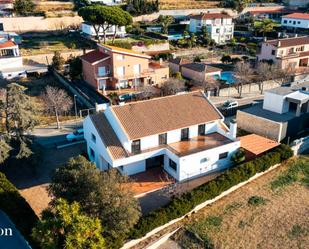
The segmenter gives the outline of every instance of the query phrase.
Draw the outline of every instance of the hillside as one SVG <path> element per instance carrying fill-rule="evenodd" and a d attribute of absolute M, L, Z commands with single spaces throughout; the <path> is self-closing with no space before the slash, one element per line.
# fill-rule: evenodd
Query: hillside
<path fill-rule="evenodd" d="M 160 9 L 189 9 L 187 8 L 194 9 L 213 8 L 217 8 L 219 5 L 220 1 L 194 0 L 160 0 Z"/>

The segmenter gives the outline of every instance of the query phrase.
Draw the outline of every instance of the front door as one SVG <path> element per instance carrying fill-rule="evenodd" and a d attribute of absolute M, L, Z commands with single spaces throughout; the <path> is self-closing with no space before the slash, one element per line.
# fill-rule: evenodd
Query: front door
<path fill-rule="evenodd" d="M 146 159 L 146 170 L 149 169 L 158 167 L 162 167 L 164 164 L 164 155 L 159 155 L 161 156 L 157 156 L 152 158 Z"/>

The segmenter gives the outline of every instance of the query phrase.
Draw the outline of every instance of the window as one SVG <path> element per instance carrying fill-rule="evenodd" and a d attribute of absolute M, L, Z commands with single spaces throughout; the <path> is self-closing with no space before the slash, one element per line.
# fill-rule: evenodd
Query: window
<path fill-rule="evenodd" d="M 91 139 L 95 144 L 96 140 L 96 136 L 93 134 L 91 134 Z"/>
<path fill-rule="evenodd" d="M 296 23 L 300 24 L 302 22 L 299 21 Z"/>
<path fill-rule="evenodd" d="M 176 171 L 177 171 L 177 162 L 176 164 L 173 160 L 169 159 L 169 167 Z"/>
<path fill-rule="evenodd" d="M 283 23 L 286 24 L 287 22 L 287 20 L 284 20 Z"/>
<path fill-rule="evenodd" d="M 125 68 L 126 67 L 122 66 L 117 68 L 117 72 L 118 76 L 124 76 L 125 74 Z"/>
<path fill-rule="evenodd" d="M 198 125 L 198 135 L 205 135 L 205 124 L 200 124 L 202 125 Z"/>
<path fill-rule="evenodd" d="M 219 154 L 219 160 L 224 159 L 228 157 L 228 152 L 224 152 L 224 153 Z"/>
<path fill-rule="evenodd" d="M 158 139 L 159 137 L 159 145 L 166 144 L 167 144 L 167 133 L 163 133 L 165 134 L 159 134 Z"/>
<path fill-rule="evenodd" d="M 297 24 L 296 23 L 296 21 L 293 21 L 293 25 Z"/>
<path fill-rule="evenodd" d="M 136 154 L 134 153 L 139 153 L 141 149 L 140 148 L 140 140 L 134 140 L 132 143 L 132 148 L 131 146 L 132 152 L 133 153 Z"/>
<path fill-rule="evenodd" d="M 185 129 L 181 129 L 181 140 L 188 140 L 189 138 L 189 128 L 183 128 Z"/>
<path fill-rule="evenodd" d="M 277 51 L 273 50 L 272 50 L 271 54 L 274 55 L 275 55 L 275 52 Z"/>
<path fill-rule="evenodd" d="M 98 67 L 98 76 L 105 76 L 106 74 L 106 67 Z"/>
<path fill-rule="evenodd" d="M 206 162 L 210 159 L 206 158 L 202 158 L 200 161 L 201 164 Z"/>
<path fill-rule="evenodd" d="M 139 75 L 141 72 L 141 65 L 139 64 L 135 64 L 137 65 L 133 65 L 133 69 L 134 75 Z"/>
<path fill-rule="evenodd" d="M 93 149 L 91 147 L 90 150 L 90 157 L 93 159 L 95 159 L 95 153 Z"/>

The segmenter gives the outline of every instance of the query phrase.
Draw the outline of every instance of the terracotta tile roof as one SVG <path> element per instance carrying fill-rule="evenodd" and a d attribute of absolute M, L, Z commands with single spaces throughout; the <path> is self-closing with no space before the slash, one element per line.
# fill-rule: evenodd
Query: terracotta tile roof
<path fill-rule="evenodd" d="M 190 63 L 182 65 L 182 67 L 183 67 L 193 70 L 193 71 L 202 72 L 210 73 L 215 72 L 222 71 L 222 69 L 210 66 L 204 63 L 200 63 L 192 62 L 194 63 Z"/>
<path fill-rule="evenodd" d="M 163 97 L 149 100 L 126 104 L 122 106 L 112 106 L 112 110 L 122 126 L 128 137 L 132 140 L 173 130 L 222 119 L 221 115 L 200 91 L 196 92 L 192 92 L 185 94 Z"/>
<path fill-rule="evenodd" d="M 107 149 L 113 159 L 117 159 L 124 158 L 128 156 L 128 154 L 122 145 L 110 124 L 104 114 L 105 113 L 98 113 L 100 114 L 91 115 L 90 117 L 103 142 Z"/>
<path fill-rule="evenodd" d="M 277 142 L 267 138 L 255 134 L 252 134 L 248 135 L 240 137 L 241 147 L 253 154 L 256 155 L 262 154 L 263 153 L 267 151 L 280 145 L 281 144 Z"/>
<path fill-rule="evenodd" d="M 99 50 L 96 50 L 92 51 L 83 55 L 80 57 L 81 59 L 86 61 L 92 64 L 93 63 L 109 57 L 109 55 L 101 52 Z"/>
<path fill-rule="evenodd" d="M 224 13 L 202 13 L 198 15 L 192 15 L 191 17 L 192 19 L 205 20 L 211 19 L 226 18 L 233 18 L 229 15 Z"/>
<path fill-rule="evenodd" d="M 143 57 L 150 59 L 151 57 L 147 55 L 142 53 L 136 52 L 132 50 L 118 47 L 104 44 L 100 44 L 100 46 L 105 47 L 109 49 L 114 52 L 123 53 L 127 53 L 138 56 Z"/>
<path fill-rule="evenodd" d="M 303 36 L 301 37 L 297 37 L 281 39 L 271 40 L 265 42 L 269 44 L 270 44 L 277 47 L 288 47 L 295 46 L 304 45 L 309 44 L 309 36 Z M 279 45 L 279 40 L 280 42 L 280 46 Z"/>
<path fill-rule="evenodd" d="M 307 13 L 291 13 L 293 14 L 289 14 L 282 17 L 286 18 L 299 19 L 307 19 L 305 20 L 309 19 L 309 14 Z"/>
<path fill-rule="evenodd" d="M 0 43 L 0 48 L 7 48 L 16 46 L 16 44 L 12 41 L 5 41 L 7 42 Z"/>

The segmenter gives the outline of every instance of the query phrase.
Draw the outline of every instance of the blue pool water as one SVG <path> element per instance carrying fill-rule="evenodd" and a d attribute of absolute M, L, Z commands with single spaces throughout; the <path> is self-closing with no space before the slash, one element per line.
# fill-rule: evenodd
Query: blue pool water
<path fill-rule="evenodd" d="M 168 37 L 168 40 L 178 40 L 183 38 L 183 35 L 181 34 L 170 34 L 166 37 Z"/>
<path fill-rule="evenodd" d="M 235 83 L 235 79 L 233 75 L 233 72 L 229 71 L 225 71 L 227 72 L 221 72 L 221 76 L 220 79 L 226 81 L 227 84 L 233 84 Z M 214 76 L 215 79 L 219 79 L 219 76 L 217 75 Z"/>

